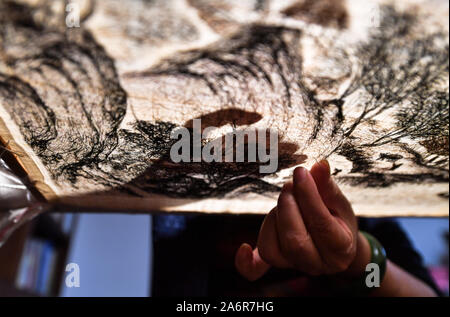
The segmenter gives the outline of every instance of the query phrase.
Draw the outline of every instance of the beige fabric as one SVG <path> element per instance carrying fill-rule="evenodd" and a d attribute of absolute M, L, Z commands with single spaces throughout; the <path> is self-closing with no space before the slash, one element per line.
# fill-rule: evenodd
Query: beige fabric
<path fill-rule="evenodd" d="M 18 0 L 0 2 L 0 136 L 42 195 L 52 203 L 83 210 L 199 212 L 266 213 L 274 206 L 280 186 L 290 179 L 294 167 L 300 164 L 309 167 L 318 160 L 328 158 L 334 176 L 353 204 L 356 214 L 368 216 L 448 216 L 448 1 L 378 1 L 340 0 L 269 0 L 229 1 L 183 0 L 163 1 L 79 0 L 80 28 L 68 28 L 64 1 Z M 258 164 L 172 163 L 168 157 L 171 129 L 188 125 L 193 118 L 201 118 L 203 124 L 218 127 L 211 141 L 237 129 L 266 128 L 279 133 L 279 171 L 271 176 L 258 174 Z"/>

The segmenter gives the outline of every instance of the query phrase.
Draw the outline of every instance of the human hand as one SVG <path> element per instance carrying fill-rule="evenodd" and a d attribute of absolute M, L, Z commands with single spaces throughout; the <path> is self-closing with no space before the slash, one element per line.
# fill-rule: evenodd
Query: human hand
<path fill-rule="evenodd" d="M 256 248 L 252 250 L 251 246 L 243 243 L 236 254 L 235 265 L 239 273 L 249 280 L 253 281 L 261 277 L 272 266 L 279 268 L 293 268 L 312 276 L 342 273 L 349 276 L 359 276 L 364 272 L 366 264 L 370 262 L 370 247 L 367 241 L 358 231 L 357 221 L 351 205 L 332 178 L 330 174 L 330 167 L 328 161 L 323 161 L 314 165 L 310 172 L 301 166 L 295 169 L 292 182 L 285 184 L 279 197 L 277 205 L 266 217 L 261 227 Z"/>

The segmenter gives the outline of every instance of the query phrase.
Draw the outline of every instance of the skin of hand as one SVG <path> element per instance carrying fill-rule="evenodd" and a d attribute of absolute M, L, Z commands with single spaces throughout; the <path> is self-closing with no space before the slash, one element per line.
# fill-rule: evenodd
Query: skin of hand
<path fill-rule="evenodd" d="M 278 199 L 277 205 L 266 217 L 261 227 L 258 238 L 257 246 L 253 251 L 251 246 L 245 243 L 241 245 L 236 254 L 235 265 L 239 273 L 250 281 L 257 280 L 267 272 L 270 267 L 297 269 L 311 276 L 340 274 L 345 277 L 358 277 L 363 274 L 366 266 L 370 261 L 370 247 L 366 239 L 358 231 L 357 220 L 350 204 L 330 175 L 330 164 L 326 161 L 321 161 L 313 166 L 310 171 L 302 167 L 295 168 L 293 175 L 293 181 L 285 184 Z"/>

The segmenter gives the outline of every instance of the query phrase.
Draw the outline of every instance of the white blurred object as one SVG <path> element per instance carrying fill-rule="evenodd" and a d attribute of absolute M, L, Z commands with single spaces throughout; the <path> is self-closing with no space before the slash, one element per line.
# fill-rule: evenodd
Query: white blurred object
<path fill-rule="evenodd" d="M 13 232 L 25 222 L 30 220 L 47 209 L 47 208 L 44 204 L 36 202 L 36 201 L 22 180 L 13 173 L 7 166 L 1 158 L 0 161 L 0 248 L 12 232 Z"/>
<path fill-rule="evenodd" d="M 9 170 L 4 162 L 0 158 L 0 210 L 2 211 L 14 209 L 21 208 L 28 206 L 30 200 L 32 199 L 31 194 L 27 188 L 20 179 L 16 176 Z"/>

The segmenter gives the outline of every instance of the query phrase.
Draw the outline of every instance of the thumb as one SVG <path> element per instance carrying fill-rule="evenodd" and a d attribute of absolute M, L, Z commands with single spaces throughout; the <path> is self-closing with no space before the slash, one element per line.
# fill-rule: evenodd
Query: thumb
<path fill-rule="evenodd" d="M 235 265 L 238 272 L 245 278 L 250 281 L 255 281 L 264 275 L 269 269 L 270 265 L 263 261 L 259 254 L 257 247 L 253 251 L 252 248 L 249 244 L 244 243 L 240 247 L 236 253 L 235 260 Z"/>
<path fill-rule="evenodd" d="M 315 164 L 311 169 L 311 174 L 315 182 L 320 195 L 327 208 L 328 208 L 344 219 L 352 219 L 355 217 L 353 211 L 352 206 L 333 179 L 330 174 L 330 166 L 327 160 L 324 160 L 320 162 Z"/>

